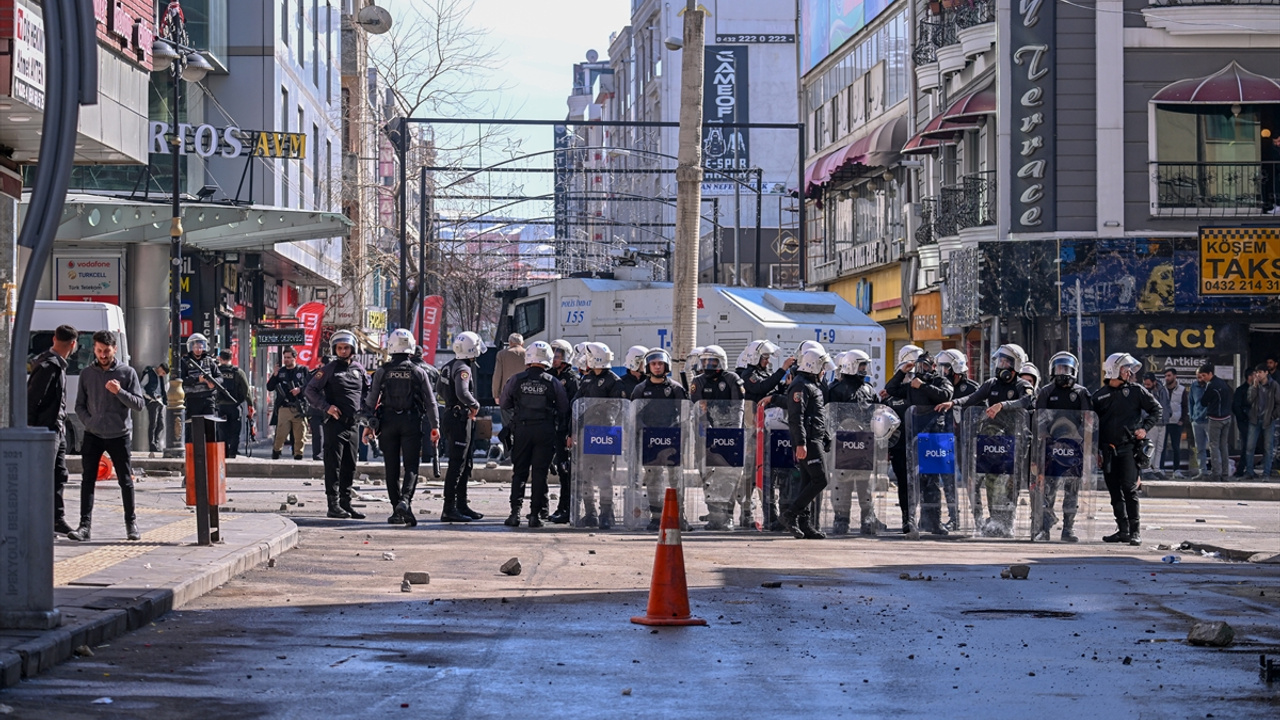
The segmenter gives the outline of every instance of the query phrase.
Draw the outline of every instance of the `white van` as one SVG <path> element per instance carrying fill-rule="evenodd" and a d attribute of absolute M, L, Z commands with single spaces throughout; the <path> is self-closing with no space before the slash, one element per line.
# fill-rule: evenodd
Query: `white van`
<path fill-rule="evenodd" d="M 51 347 L 55 328 L 66 323 L 76 328 L 79 334 L 77 351 L 68 360 L 67 384 L 68 452 L 78 452 L 83 430 L 74 412 L 80 370 L 94 362 L 92 335 L 99 330 L 110 330 L 116 333 L 118 340 L 117 359 L 127 365 L 129 361 L 128 341 L 123 312 L 119 306 L 107 303 L 37 300 L 33 313 L 27 353 L 28 361 Z"/>

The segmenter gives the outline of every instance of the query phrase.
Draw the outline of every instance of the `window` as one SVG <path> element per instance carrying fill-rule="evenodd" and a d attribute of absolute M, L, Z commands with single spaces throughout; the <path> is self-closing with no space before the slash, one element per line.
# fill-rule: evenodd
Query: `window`
<path fill-rule="evenodd" d="M 306 51 L 306 40 L 304 32 L 305 12 L 305 4 L 306 0 L 297 0 L 296 28 L 298 40 L 298 51 L 296 55 L 298 59 L 299 66 L 305 67 Z"/>
<path fill-rule="evenodd" d="M 527 338 L 542 332 L 546 329 L 546 322 L 545 313 L 546 303 L 545 299 L 539 299 L 516 306 L 514 316 L 515 331 Z"/>
<path fill-rule="evenodd" d="M 313 162 L 312 163 L 313 209 L 322 209 L 321 199 L 322 183 L 322 177 L 320 172 L 321 166 L 321 155 L 319 151 L 320 145 L 319 141 L 320 133 L 318 125 L 314 124 L 312 126 L 311 153 Z"/>
<path fill-rule="evenodd" d="M 67 376 L 79 376 L 81 370 L 94 362 L 94 344 L 93 337 L 94 331 L 81 331 L 78 335 L 76 352 L 67 358 L 68 365 Z M 34 330 L 30 332 L 28 352 L 28 363 L 41 353 L 51 348 L 54 334 L 52 330 Z M 71 405 L 75 402 L 75 398 L 70 398 Z"/>
<path fill-rule="evenodd" d="M 290 17 L 289 0 L 282 0 L 281 7 L 280 23 L 281 37 L 283 43 L 287 46 L 289 43 L 289 29 Z"/>
<path fill-rule="evenodd" d="M 319 41 L 319 0 L 312 0 L 312 34 L 313 84 L 318 89 L 320 84 Z"/>
<path fill-rule="evenodd" d="M 325 93 L 327 103 L 332 103 L 332 75 L 333 67 L 332 48 L 333 34 L 332 21 L 334 14 L 331 7 L 326 3 L 326 27 L 325 42 L 326 46 L 325 59 L 326 72 Z"/>
<path fill-rule="evenodd" d="M 278 201 L 281 206 L 287 207 L 291 184 L 291 163 L 285 160 L 275 160 L 280 169 L 281 187 Z M 291 110 L 290 95 L 288 89 L 282 87 L 282 94 L 281 115 L 279 121 L 281 125 L 280 131 L 286 133 L 290 131 L 290 118 Z"/>
<path fill-rule="evenodd" d="M 1280 147 L 1275 147 L 1273 135 L 1280 119 L 1280 111 L 1269 105 L 1204 105 L 1152 105 L 1154 133 L 1151 143 L 1155 162 L 1151 173 L 1152 209 L 1160 214 L 1196 215 L 1268 213 L 1275 207 L 1280 195 Z"/>
<path fill-rule="evenodd" d="M 324 196 L 322 197 L 323 203 L 319 209 L 324 210 L 329 210 L 335 203 L 335 199 L 332 195 L 332 181 L 333 177 L 332 173 L 333 145 L 331 140 L 326 140 L 324 160 L 325 168 L 323 177 L 324 183 Z"/>

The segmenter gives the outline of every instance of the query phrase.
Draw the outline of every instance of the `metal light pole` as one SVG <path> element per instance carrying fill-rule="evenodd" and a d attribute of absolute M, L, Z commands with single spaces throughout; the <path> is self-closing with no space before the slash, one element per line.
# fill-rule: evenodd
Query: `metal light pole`
<path fill-rule="evenodd" d="M 179 106 L 181 81 L 200 82 L 212 67 L 189 43 L 184 16 L 179 0 L 172 0 L 161 18 L 158 37 L 152 45 L 153 65 L 158 70 L 169 69 L 172 90 L 171 101 L 172 206 L 170 233 L 170 367 L 166 414 L 167 438 L 164 457 L 184 457 L 184 414 L 185 394 L 182 387 L 179 362 L 181 357 L 181 298 L 182 244 L 180 154 L 183 144 L 179 132 Z"/>
<path fill-rule="evenodd" d="M 673 358 L 682 363 L 696 343 L 701 190 L 703 176 L 701 150 L 704 55 L 704 14 L 694 0 L 688 0 L 684 15 L 682 71 L 678 139 L 676 235 L 673 274 Z"/>

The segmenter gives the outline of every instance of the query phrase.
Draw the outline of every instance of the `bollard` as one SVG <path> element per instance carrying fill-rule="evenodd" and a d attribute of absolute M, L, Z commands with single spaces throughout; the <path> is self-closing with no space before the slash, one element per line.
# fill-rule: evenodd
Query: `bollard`
<path fill-rule="evenodd" d="M 58 440 L 57 434 L 44 428 L 0 428 L 0 572 L 0 628 L 46 630 L 61 625 L 61 612 L 54 608 L 53 583 L 53 469 Z"/>

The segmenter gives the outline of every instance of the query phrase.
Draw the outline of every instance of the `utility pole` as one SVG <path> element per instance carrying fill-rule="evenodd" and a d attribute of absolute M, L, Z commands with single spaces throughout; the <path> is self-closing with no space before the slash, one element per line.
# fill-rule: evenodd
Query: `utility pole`
<path fill-rule="evenodd" d="M 696 346 L 701 187 L 703 176 L 701 155 L 704 54 L 704 11 L 696 5 L 696 0 L 687 0 L 684 18 L 679 127 L 678 131 L 677 200 L 674 255 L 672 349 L 674 362 L 684 363 L 690 351 Z"/>

